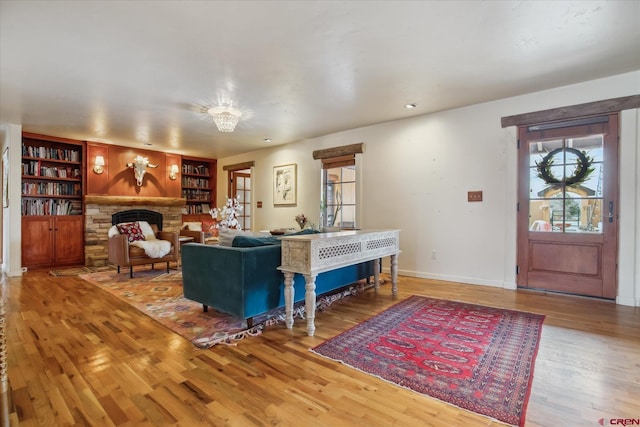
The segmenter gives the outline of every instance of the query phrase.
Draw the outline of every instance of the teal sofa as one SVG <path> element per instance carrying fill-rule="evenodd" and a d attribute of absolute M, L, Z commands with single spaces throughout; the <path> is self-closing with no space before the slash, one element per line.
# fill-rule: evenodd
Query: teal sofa
<path fill-rule="evenodd" d="M 281 247 L 276 238 L 261 239 L 269 243 L 260 246 L 246 247 L 234 247 L 189 243 L 182 246 L 182 264 L 184 297 L 203 304 L 205 312 L 209 306 L 218 311 L 228 313 L 247 320 L 248 326 L 252 325 L 254 317 L 276 308 L 284 307 L 284 275 L 276 268 L 281 265 Z M 369 277 L 373 275 L 373 261 L 320 273 L 316 279 L 316 294 L 320 295 Z M 294 302 L 303 301 L 305 294 L 305 281 L 302 275 L 296 274 L 294 278 Z M 247 242 L 235 237 L 234 244 L 247 245 Z"/>

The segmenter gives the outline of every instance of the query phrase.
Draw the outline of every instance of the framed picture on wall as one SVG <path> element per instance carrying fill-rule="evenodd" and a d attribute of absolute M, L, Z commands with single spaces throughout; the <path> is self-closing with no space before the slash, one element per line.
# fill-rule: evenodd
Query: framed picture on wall
<path fill-rule="evenodd" d="M 273 173 L 273 192 L 274 206 L 292 206 L 297 204 L 297 164 L 289 164 L 287 165 L 275 166 Z"/>

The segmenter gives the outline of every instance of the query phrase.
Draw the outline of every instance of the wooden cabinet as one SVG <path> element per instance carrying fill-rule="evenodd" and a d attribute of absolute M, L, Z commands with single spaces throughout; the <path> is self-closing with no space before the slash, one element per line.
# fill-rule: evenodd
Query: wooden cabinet
<path fill-rule="evenodd" d="M 85 164 L 84 155 L 84 143 L 80 141 L 28 133 L 23 133 L 22 148 L 22 198 L 21 202 L 22 224 L 22 266 L 32 268 L 65 265 L 84 264 L 84 240 L 83 209 L 82 202 Z"/>
<path fill-rule="evenodd" d="M 187 157 L 182 157 L 182 197 L 186 199 L 185 214 L 206 214 L 210 208 L 214 207 L 216 198 L 216 160 Z"/>
<path fill-rule="evenodd" d="M 84 264 L 84 234 L 83 219 L 82 215 L 52 216 L 26 216 L 22 218 L 22 265 L 31 268 Z"/>

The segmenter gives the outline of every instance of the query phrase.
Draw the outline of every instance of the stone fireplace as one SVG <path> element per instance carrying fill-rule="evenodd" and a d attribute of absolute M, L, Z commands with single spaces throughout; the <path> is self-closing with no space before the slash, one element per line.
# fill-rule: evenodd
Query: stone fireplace
<path fill-rule="evenodd" d="M 111 218 L 114 213 L 131 209 L 146 209 L 158 212 L 163 215 L 163 230 L 179 232 L 182 221 L 182 210 L 185 204 L 185 199 L 181 198 L 161 197 L 136 197 L 114 196 L 85 196 L 84 202 L 85 208 L 85 266 L 98 266 L 107 264 L 108 252 L 108 231 L 111 226 Z"/>

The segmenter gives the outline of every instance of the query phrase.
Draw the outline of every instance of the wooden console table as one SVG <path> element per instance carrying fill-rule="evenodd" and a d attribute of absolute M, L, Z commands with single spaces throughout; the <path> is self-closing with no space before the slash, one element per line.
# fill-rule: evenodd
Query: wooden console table
<path fill-rule="evenodd" d="M 315 306 L 316 302 L 315 281 L 318 274 L 327 271 L 368 261 L 374 260 L 374 284 L 376 293 L 379 289 L 380 258 L 390 255 L 391 263 L 392 295 L 397 295 L 397 259 L 400 252 L 399 245 L 399 230 L 357 230 L 328 233 L 288 236 L 282 236 L 282 251 L 281 266 L 277 268 L 282 271 L 285 278 L 284 282 L 285 286 L 284 291 L 286 316 L 285 321 L 287 328 L 293 328 L 293 308 L 294 296 L 293 279 L 295 273 L 301 273 L 305 278 L 305 303 L 308 335 L 313 337 L 315 330 Z"/>

